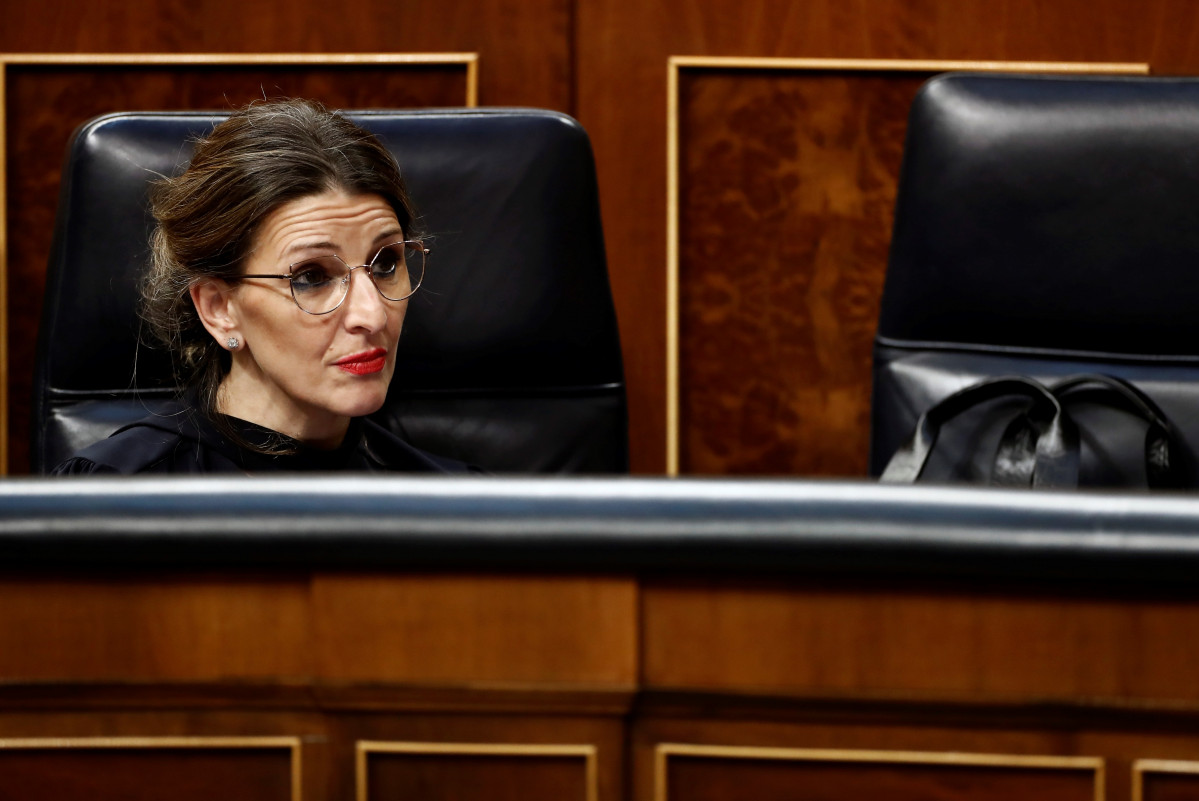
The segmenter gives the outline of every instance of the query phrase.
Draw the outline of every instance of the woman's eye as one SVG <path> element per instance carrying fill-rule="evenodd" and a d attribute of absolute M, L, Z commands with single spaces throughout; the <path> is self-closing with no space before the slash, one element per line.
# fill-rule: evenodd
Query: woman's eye
<path fill-rule="evenodd" d="M 379 254 L 371 265 L 370 271 L 372 275 L 378 278 L 384 278 L 392 276 L 398 268 L 399 260 L 397 256 L 394 252 L 388 250 Z"/>
<path fill-rule="evenodd" d="M 327 270 L 316 265 L 302 267 L 291 274 L 292 285 L 298 289 L 310 289 L 325 286 L 334 279 Z"/>

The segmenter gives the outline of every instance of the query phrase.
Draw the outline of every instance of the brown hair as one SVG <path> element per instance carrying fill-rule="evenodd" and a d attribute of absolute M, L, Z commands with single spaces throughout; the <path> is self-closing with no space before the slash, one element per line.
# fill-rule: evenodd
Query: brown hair
<path fill-rule="evenodd" d="M 181 175 L 153 183 L 150 207 L 157 224 L 150 238 L 151 265 L 142 290 L 142 316 L 153 335 L 169 348 L 178 382 L 194 395 L 198 408 L 228 436 L 233 433 L 216 412 L 217 390 L 231 366 L 230 354 L 205 330 L 190 298 L 189 287 L 204 278 L 231 280 L 240 273 L 258 227 L 271 212 L 288 202 L 334 189 L 381 196 L 392 207 L 406 236 L 412 237 L 415 214 L 394 158 L 371 133 L 313 100 L 286 100 L 254 103 L 233 113 L 196 144 L 191 163 Z"/>

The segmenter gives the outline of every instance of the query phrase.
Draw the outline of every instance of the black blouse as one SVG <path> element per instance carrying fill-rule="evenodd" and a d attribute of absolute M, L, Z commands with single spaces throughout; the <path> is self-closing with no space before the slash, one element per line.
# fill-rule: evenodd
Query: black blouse
<path fill-rule="evenodd" d="M 338 472 L 343 471 L 437 473 L 478 472 L 465 464 L 421 451 L 372 421 L 362 418 L 353 419 L 341 446 L 332 450 L 315 449 L 258 425 L 232 417 L 225 418 L 246 442 L 260 446 L 280 445 L 295 452 L 284 455 L 268 455 L 232 442 L 195 409 L 180 403 L 177 410 L 154 414 L 120 429 L 108 438 L 89 446 L 57 466 L 51 475 L 122 474 L 177 474 L 307 472 Z"/>

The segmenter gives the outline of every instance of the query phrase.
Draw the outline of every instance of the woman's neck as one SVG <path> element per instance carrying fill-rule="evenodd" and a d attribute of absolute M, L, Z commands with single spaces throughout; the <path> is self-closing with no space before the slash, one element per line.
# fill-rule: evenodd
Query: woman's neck
<path fill-rule="evenodd" d="M 337 449 L 343 442 L 350 423 L 350 418 L 319 409 L 309 409 L 289 398 L 278 399 L 254 382 L 248 382 L 238 376 L 238 371 L 234 370 L 225 377 L 217 391 L 216 408 L 218 412 L 270 429 L 313 448 L 328 450 Z"/>

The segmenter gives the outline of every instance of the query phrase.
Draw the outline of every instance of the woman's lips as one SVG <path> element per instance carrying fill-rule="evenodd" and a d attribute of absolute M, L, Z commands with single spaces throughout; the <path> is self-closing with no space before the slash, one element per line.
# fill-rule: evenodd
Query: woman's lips
<path fill-rule="evenodd" d="M 334 364 L 342 370 L 355 375 L 366 375 L 381 372 L 385 365 L 387 350 L 377 348 L 338 359 Z"/>

